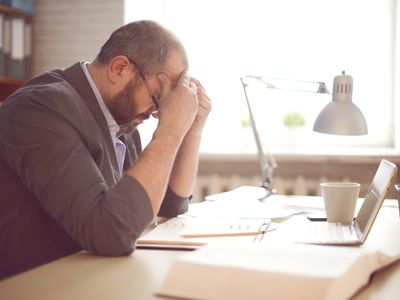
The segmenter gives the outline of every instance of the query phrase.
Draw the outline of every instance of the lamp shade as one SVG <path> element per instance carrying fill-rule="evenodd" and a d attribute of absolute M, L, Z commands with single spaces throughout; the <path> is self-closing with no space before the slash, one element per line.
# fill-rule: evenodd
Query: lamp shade
<path fill-rule="evenodd" d="M 325 106 L 318 116 L 314 124 L 313 130 L 322 133 L 338 135 L 364 135 L 368 133 L 367 125 L 364 117 L 361 111 L 352 101 L 353 78 L 345 74 L 344 70 L 341 75 L 335 77 L 333 87 L 333 100 Z"/>

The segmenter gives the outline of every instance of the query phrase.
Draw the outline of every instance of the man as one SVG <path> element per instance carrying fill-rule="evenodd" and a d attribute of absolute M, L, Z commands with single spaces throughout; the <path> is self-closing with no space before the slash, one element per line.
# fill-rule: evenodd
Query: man
<path fill-rule="evenodd" d="M 187 74 L 188 62 L 183 46 L 173 34 L 152 21 L 141 21 L 128 24 L 115 31 L 101 49 L 93 63 L 80 62 L 65 70 L 46 72 L 33 79 L 6 100 L 0 109 L 0 275 L 7 276 L 34 267 L 84 249 L 99 255 L 115 256 L 132 254 L 136 240 L 156 214 L 170 217 L 187 211 L 189 197 L 193 191 L 197 169 L 199 144 L 202 130 L 211 107 L 210 100 L 200 83 Z M 151 115 L 158 117 L 158 125 L 148 146 L 142 151 L 137 126 Z"/>

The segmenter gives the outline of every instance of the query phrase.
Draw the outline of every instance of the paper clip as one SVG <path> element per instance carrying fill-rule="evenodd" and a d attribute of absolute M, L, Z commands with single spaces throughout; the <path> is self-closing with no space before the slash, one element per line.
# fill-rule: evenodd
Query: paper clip
<path fill-rule="evenodd" d="M 269 219 L 268 221 L 264 221 L 264 222 L 260 227 L 256 236 L 255 234 L 255 238 L 254 236 L 253 242 L 261 242 L 265 235 L 271 223 L 271 222 Z"/>

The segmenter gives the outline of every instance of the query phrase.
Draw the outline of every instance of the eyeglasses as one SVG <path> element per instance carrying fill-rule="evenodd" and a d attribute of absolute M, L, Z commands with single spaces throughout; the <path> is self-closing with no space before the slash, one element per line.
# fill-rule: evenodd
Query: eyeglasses
<path fill-rule="evenodd" d="M 128 57 L 127 58 L 131 64 L 133 64 L 137 70 L 151 98 L 156 109 L 157 110 L 159 106 L 156 100 L 156 98 L 152 92 L 152 91 L 141 69 L 137 63 Z"/>

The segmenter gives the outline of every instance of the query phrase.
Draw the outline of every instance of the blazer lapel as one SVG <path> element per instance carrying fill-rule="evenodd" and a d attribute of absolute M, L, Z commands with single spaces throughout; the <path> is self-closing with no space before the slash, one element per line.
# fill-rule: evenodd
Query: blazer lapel
<path fill-rule="evenodd" d="M 79 62 L 64 70 L 64 74 L 66 79 L 75 89 L 77 91 L 92 113 L 94 117 L 102 131 L 104 140 L 106 145 L 113 168 L 116 179 L 120 179 L 119 168 L 114 146 L 108 126 L 107 122 L 95 96 L 93 91 L 81 67 Z"/>

